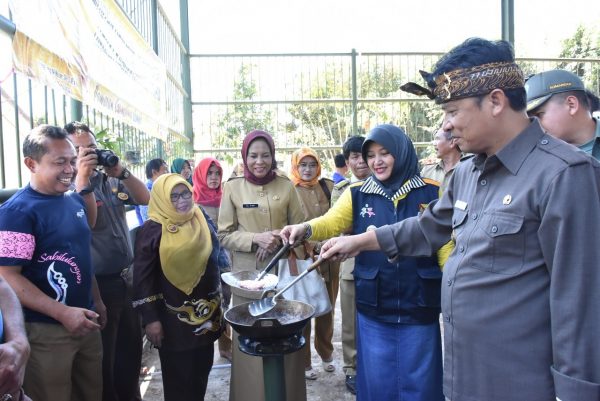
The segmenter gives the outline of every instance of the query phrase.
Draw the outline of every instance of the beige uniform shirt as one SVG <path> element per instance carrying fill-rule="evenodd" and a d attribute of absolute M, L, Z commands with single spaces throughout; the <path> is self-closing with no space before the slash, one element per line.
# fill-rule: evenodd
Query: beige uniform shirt
<path fill-rule="evenodd" d="M 257 262 L 255 253 L 258 247 L 252 243 L 253 236 L 257 233 L 281 229 L 286 225 L 304 222 L 304 215 L 294 187 L 288 178 L 278 175 L 274 180 L 265 185 L 254 185 L 242 177 L 236 177 L 225 182 L 218 221 L 218 236 L 223 246 L 231 252 L 232 262 L 232 271 L 261 269 L 270 261 Z"/>
<path fill-rule="evenodd" d="M 341 263 L 340 272 L 340 279 L 345 280 L 354 280 L 353 274 L 355 262 L 355 258 L 350 258 L 345 260 Z M 334 185 L 332 193 L 331 205 L 332 207 L 340 197 L 345 190 L 350 187 L 350 181 L 346 180 L 343 180 Z"/>
<path fill-rule="evenodd" d="M 324 215 L 330 209 L 330 202 L 329 200 L 323 191 L 320 184 L 318 184 L 313 187 L 307 188 L 300 186 L 295 187 L 304 213 L 305 221 Z M 331 281 L 330 274 L 332 273 L 337 275 L 339 270 L 339 262 L 324 262 L 319 266 L 319 270 L 326 281 Z M 325 178 L 323 180 L 326 184 L 331 194 L 334 186 L 333 181 Z M 317 244 L 316 242 L 310 242 L 313 246 Z"/>
<path fill-rule="evenodd" d="M 204 206 L 200 205 L 202 208 L 206 213 L 213 221 L 216 225 L 218 224 L 218 220 L 219 208 L 214 206 Z"/>

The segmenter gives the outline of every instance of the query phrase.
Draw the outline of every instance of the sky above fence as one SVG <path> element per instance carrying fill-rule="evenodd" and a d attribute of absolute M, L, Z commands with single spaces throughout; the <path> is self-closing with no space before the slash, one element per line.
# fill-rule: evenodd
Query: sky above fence
<path fill-rule="evenodd" d="M 445 51 L 472 35 L 493 39 L 501 37 L 501 0 L 460 0 L 453 2 L 445 0 L 306 0 L 302 1 L 280 0 L 222 0 L 218 1 L 189 1 L 190 37 L 191 52 L 198 53 L 346 52 L 354 47 L 359 51 Z M 517 56 L 554 57 L 558 55 L 561 41 L 573 34 L 579 24 L 598 27 L 600 23 L 600 1 L 596 0 L 516 0 L 515 5 L 515 29 Z M 178 15 L 170 11 L 171 18 L 177 21 Z M 162 4 L 179 2 L 164 0 Z"/>

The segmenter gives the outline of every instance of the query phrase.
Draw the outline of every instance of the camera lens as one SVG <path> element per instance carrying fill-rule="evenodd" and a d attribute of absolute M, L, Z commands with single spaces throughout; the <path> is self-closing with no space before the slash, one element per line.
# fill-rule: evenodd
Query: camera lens
<path fill-rule="evenodd" d="M 119 158 L 118 157 L 115 153 L 110 150 L 106 149 L 97 149 L 96 152 L 98 160 L 98 164 L 102 166 L 108 167 L 112 167 L 116 166 L 119 162 Z"/>

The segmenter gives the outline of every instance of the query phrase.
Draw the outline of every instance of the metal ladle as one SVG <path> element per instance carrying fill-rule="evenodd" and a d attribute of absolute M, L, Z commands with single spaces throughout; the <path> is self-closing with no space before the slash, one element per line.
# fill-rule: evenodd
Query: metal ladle
<path fill-rule="evenodd" d="M 292 286 L 307 275 L 318 267 L 325 259 L 319 257 L 315 262 L 308 267 L 306 271 L 303 272 L 281 290 L 272 297 L 268 297 L 252 302 L 248 306 L 249 314 L 253 316 L 258 316 L 266 313 L 271 310 L 276 306 L 277 298 L 279 297 Z"/>

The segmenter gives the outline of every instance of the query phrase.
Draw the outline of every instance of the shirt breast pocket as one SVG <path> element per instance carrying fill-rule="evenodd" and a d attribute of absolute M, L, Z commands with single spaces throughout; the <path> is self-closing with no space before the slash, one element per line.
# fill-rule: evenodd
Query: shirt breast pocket
<path fill-rule="evenodd" d="M 523 216 L 502 212 L 494 212 L 489 214 L 485 214 L 480 225 L 480 229 L 484 231 L 485 235 L 483 237 L 487 247 L 482 252 L 487 255 L 483 258 L 484 262 L 483 269 L 484 270 L 499 274 L 512 275 L 519 273 L 523 266 L 525 250 L 525 231 L 523 227 L 524 221 Z"/>
<path fill-rule="evenodd" d="M 451 238 L 455 243 L 457 238 L 464 229 L 468 214 L 467 212 L 459 209 L 454 209 L 452 223 L 452 231 Z"/>

